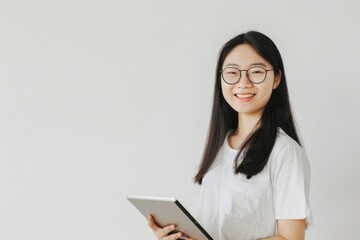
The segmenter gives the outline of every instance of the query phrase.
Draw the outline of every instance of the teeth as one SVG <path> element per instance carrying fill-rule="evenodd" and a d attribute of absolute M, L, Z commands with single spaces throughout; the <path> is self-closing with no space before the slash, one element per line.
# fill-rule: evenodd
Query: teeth
<path fill-rule="evenodd" d="M 242 98 L 249 98 L 255 95 L 256 94 L 235 94 L 237 97 Z"/>

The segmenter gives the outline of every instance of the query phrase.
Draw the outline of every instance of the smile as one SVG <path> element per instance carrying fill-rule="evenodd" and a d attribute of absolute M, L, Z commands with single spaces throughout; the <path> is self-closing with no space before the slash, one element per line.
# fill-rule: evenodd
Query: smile
<path fill-rule="evenodd" d="M 238 98 L 243 99 L 247 99 L 252 97 L 256 95 L 254 94 L 233 94 Z"/>
<path fill-rule="evenodd" d="M 234 95 L 239 102 L 247 102 L 251 101 L 256 94 L 248 93 L 244 94 L 234 94 Z"/>

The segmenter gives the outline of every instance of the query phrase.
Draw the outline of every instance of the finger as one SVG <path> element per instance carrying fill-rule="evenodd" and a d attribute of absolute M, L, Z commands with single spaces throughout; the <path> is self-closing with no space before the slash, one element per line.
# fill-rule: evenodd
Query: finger
<path fill-rule="evenodd" d="M 179 233 L 172 234 L 166 237 L 161 239 L 162 240 L 176 240 L 182 236 L 182 233 L 181 232 L 177 232 Z"/>
<path fill-rule="evenodd" d="M 159 239 L 166 236 L 172 231 L 176 229 L 176 226 L 174 224 L 163 228 L 159 227 L 156 223 L 154 218 L 150 213 L 148 216 L 148 224 L 151 229 L 152 229 L 155 234 Z"/>
<path fill-rule="evenodd" d="M 152 230 L 157 232 L 157 231 L 161 230 L 161 228 L 155 224 L 153 216 L 150 214 L 149 214 L 147 219 L 148 221 L 148 225 Z"/>
<path fill-rule="evenodd" d="M 164 228 L 157 232 L 159 233 L 158 237 L 160 237 L 167 236 L 170 232 L 175 230 L 176 228 L 177 227 L 174 224 L 170 225 Z M 172 235 L 174 235 L 173 233 Z M 171 236 L 170 234 L 169 236 Z"/>

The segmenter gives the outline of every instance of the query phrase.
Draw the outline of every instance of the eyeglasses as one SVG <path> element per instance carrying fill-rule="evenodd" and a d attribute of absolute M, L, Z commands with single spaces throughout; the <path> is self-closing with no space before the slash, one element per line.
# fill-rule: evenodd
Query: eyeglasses
<path fill-rule="evenodd" d="M 267 74 L 268 71 L 271 71 L 275 69 L 270 69 L 268 70 L 264 68 L 262 67 L 252 67 L 246 70 L 241 70 L 237 68 L 233 67 L 227 67 L 220 71 L 223 80 L 228 84 L 233 85 L 239 82 L 241 77 L 241 73 L 242 71 L 246 71 L 246 75 L 249 80 L 254 84 L 259 84 L 263 82 L 266 78 Z"/>

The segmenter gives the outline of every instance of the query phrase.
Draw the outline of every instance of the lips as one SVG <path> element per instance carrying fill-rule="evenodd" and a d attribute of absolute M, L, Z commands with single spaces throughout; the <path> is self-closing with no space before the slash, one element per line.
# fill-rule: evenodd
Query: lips
<path fill-rule="evenodd" d="M 237 93 L 239 94 L 234 94 L 237 98 L 244 99 L 248 99 L 253 97 L 257 94 L 249 93 L 241 93 L 243 94 Z"/>

